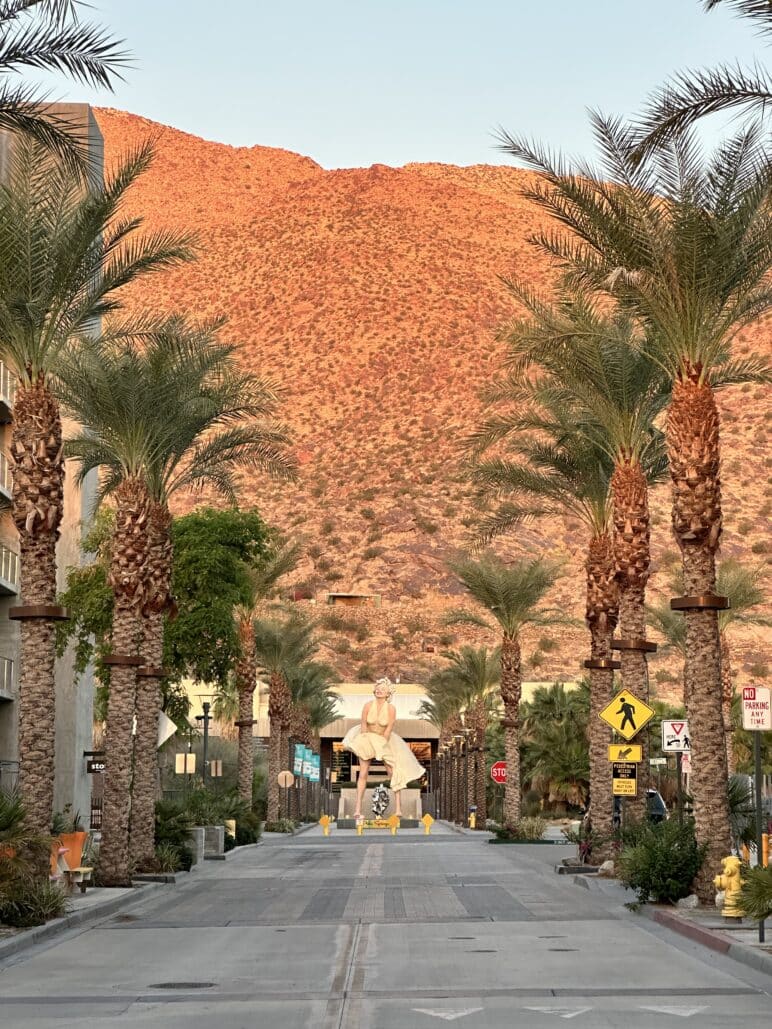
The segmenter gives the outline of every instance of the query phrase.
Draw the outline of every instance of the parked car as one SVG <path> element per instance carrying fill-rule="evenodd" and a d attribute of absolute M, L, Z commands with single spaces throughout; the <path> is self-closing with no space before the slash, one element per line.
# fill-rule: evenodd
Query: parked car
<path fill-rule="evenodd" d="M 669 815 L 667 807 L 660 793 L 655 789 L 647 789 L 646 793 L 647 797 L 647 817 L 653 823 L 658 824 L 668 819 Z M 622 798 L 614 797 L 613 822 L 614 828 L 618 828 L 621 823 L 621 804 Z"/>

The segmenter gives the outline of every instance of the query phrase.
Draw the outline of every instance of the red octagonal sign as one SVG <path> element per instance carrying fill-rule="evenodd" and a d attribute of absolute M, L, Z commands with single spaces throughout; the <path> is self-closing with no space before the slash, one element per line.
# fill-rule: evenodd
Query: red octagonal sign
<path fill-rule="evenodd" d="M 505 761 L 497 761 L 492 765 L 490 774 L 493 781 L 499 784 L 505 784 L 507 780 L 507 765 Z"/>

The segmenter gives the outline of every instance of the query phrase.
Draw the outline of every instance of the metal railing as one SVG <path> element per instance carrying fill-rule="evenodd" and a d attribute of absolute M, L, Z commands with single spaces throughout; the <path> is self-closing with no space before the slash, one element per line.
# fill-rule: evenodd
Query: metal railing
<path fill-rule="evenodd" d="M 4 491 L 8 496 L 12 495 L 13 481 L 9 460 L 5 453 L 0 452 L 0 489 Z"/>
<path fill-rule="evenodd" d="M 12 659 L 0 657 L 0 691 L 9 694 L 13 692 L 13 669 L 14 663 Z"/>
<path fill-rule="evenodd" d="M 15 761 L 0 760 L 0 791 L 7 793 L 11 793 L 17 788 L 18 784 L 19 762 Z"/>
<path fill-rule="evenodd" d="M 20 579 L 20 574 L 19 555 L 3 544 L 0 544 L 0 579 L 18 588 Z"/>
<path fill-rule="evenodd" d="M 9 408 L 13 406 L 15 398 L 17 383 L 16 378 L 11 372 L 5 363 L 0 360 L 0 402 L 5 402 Z"/>

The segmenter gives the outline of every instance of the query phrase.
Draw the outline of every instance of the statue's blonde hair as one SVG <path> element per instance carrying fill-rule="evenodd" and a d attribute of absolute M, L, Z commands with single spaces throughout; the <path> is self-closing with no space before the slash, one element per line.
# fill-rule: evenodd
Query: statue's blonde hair
<path fill-rule="evenodd" d="M 388 698 L 390 701 L 395 692 L 395 686 L 388 677 L 381 677 L 375 681 L 374 689 L 378 687 L 385 687 L 388 692 Z"/>

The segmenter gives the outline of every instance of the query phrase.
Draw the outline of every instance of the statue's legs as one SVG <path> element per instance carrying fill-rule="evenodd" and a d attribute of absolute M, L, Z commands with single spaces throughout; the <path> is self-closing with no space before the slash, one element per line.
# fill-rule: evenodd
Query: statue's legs
<path fill-rule="evenodd" d="M 367 783 L 370 765 L 370 760 L 360 760 L 356 791 L 356 807 L 354 815 L 355 819 L 360 819 L 363 817 L 361 811 L 362 802 Z"/>
<path fill-rule="evenodd" d="M 401 791 L 394 791 L 395 803 L 395 815 L 401 818 Z M 394 773 L 394 767 L 386 762 L 384 760 L 384 763 L 391 779 L 393 779 Z"/>

